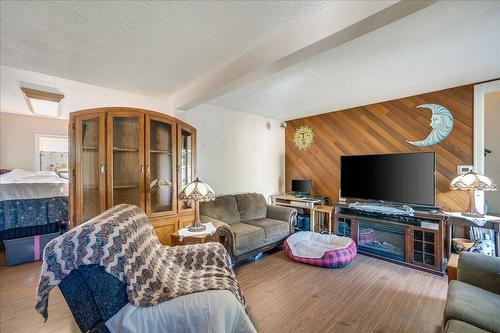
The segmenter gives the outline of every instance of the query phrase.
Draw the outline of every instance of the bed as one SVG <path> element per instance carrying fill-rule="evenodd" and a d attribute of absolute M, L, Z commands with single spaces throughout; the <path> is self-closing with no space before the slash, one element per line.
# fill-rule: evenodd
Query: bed
<path fill-rule="evenodd" d="M 15 169 L 11 171 L 0 175 L 0 240 L 12 239 L 57 232 L 65 228 L 68 220 L 68 180 L 62 178 L 51 172 L 32 172 L 19 169 Z"/>

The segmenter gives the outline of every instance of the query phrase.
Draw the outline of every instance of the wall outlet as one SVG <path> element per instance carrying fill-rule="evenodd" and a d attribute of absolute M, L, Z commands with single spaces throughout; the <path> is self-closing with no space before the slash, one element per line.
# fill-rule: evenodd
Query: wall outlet
<path fill-rule="evenodd" d="M 460 174 L 465 174 L 473 171 L 473 166 L 471 165 L 458 165 L 457 168 L 457 174 L 462 175 Z"/>

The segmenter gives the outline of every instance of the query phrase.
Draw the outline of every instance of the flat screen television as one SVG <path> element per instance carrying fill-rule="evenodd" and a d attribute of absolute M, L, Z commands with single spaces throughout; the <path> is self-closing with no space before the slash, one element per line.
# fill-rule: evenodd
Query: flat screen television
<path fill-rule="evenodd" d="M 420 152 L 418 153 L 404 153 L 369 155 L 361 155 L 341 156 L 341 173 L 340 177 L 341 197 L 355 199 L 378 200 L 428 206 L 435 206 L 435 152 Z"/>
<path fill-rule="evenodd" d="M 293 194 L 298 195 L 310 195 L 312 190 L 312 180 L 310 179 L 302 180 L 304 179 L 293 179 L 291 182 L 291 190 Z"/>

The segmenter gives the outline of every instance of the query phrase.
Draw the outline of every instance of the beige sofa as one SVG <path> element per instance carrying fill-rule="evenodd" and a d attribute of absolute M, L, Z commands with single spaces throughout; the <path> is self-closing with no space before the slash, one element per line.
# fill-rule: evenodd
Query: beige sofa
<path fill-rule="evenodd" d="M 449 286 L 447 299 L 444 314 L 443 331 L 447 333 L 480 333 L 491 332 L 500 333 L 500 258 L 466 252 L 462 252 L 459 257 L 457 269 L 458 280 L 451 281 Z"/>
<path fill-rule="evenodd" d="M 255 193 L 245 193 L 247 194 L 226 195 L 217 197 L 214 201 L 200 203 L 200 217 L 203 223 L 212 222 L 219 230 L 221 241 L 225 246 L 232 258 L 234 264 L 235 264 L 256 254 L 282 245 L 283 240 L 293 233 L 293 222 L 297 213 L 295 209 L 277 206 L 268 205 L 263 195 Z"/>

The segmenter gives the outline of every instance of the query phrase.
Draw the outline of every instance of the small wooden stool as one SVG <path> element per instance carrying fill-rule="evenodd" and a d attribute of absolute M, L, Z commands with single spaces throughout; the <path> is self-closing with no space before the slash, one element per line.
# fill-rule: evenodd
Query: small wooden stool
<path fill-rule="evenodd" d="M 328 214 L 328 233 L 331 234 L 332 232 L 332 216 L 334 207 L 330 206 L 322 205 L 316 205 L 318 206 L 314 206 L 314 212 L 325 213 L 323 214 Z"/>

